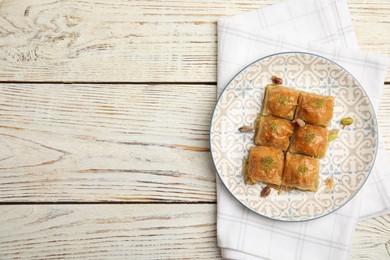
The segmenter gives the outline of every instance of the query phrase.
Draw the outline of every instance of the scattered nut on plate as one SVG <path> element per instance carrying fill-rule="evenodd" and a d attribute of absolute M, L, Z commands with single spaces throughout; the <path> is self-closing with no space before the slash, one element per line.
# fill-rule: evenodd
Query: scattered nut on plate
<path fill-rule="evenodd" d="M 271 77 L 272 82 L 277 85 L 279 85 L 283 84 L 283 79 L 281 77 L 274 75 Z"/>
<path fill-rule="evenodd" d="M 254 130 L 254 128 L 250 126 L 243 126 L 238 129 L 238 130 L 243 133 L 248 132 L 253 132 Z"/>
<path fill-rule="evenodd" d="M 262 190 L 260 194 L 261 197 L 266 197 L 270 194 L 271 190 L 272 189 L 268 186 L 265 186 Z"/>
<path fill-rule="evenodd" d="M 292 123 L 294 126 L 301 127 L 305 126 L 306 123 L 301 119 L 296 119 L 292 121 Z"/>
<path fill-rule="evenodd" d="M 347 126 L 353 124 L 354 120 L 352 117 L 346 117 L 344 118 L 340 121 L 340 122 L 343 127 L 342 127 L 344 130 L 345 126 Z"/>

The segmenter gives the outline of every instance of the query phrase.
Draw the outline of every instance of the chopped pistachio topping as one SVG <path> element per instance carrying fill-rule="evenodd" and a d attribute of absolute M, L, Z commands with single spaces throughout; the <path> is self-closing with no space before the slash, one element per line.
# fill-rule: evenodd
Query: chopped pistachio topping
<path fill-rule="evenodd" d="M 278 100 L 279 105 L 283 106 L 288 102 L 288 98 L 285 96 L 280 96 L 279 95 Z"/>
<path fill-rule="evenodd" d="M 272 133 L 277 133 L 277 124 L 275 122 L 271 122 L 269 126 L 270 129 Z"/>
<path fill-rule="evenodd" d="M 268 156 L 269 157 L 264 157 L 261 161 L 261 167 L 264 171 L 268 171 L 271 170 L 273 162 L 273 158 Z"/>
<path fill-rule="evenodd" d="M 305 163 L 301 164 L 298 168 L 299 173 L 305 173 L 309 170 L 308 169 Z"/>
<path fill-rule="evenodd" d="M 314 140 L 315 136 L 315 134 L 313 133 L 307 134 L 309 133 L 305 133 L 303 137 L 307 142 L 310 142 Z"/>
<path fill-rule="evenodd" d="M 322 108 L 323 106 L 323 102 L 324 104 L 323 100 L 318 100 L 320 101 L 316 101 L 314 104 L 315 107 L 318 108 Z"/>

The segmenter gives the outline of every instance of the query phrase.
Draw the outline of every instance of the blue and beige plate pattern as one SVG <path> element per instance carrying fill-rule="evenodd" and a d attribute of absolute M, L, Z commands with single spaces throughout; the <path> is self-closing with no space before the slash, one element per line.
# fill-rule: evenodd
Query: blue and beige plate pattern
<path fill-rule="evenodd" d="M 335 63 L 325 58 L 310 53 L 281 53 L 263 58 L 251 64 L 238 73 L 225 88 L 216 105 L 212 119 L 210 133 L 210 143 L 212 158 L 217 172 L 222 182 L 236 199 L 249 209 L 263 216 L 273 219 L 285 221 L 301 221 L 313 219 L 326 215 L 336 210 L 345 204 L 358 192 L 365 182 L 374 164 L 377 148 L 378 137 L 377 122 L 372 105 L 363 88 L 350 73 Z M 271 75 L 277 75 L 284 79 L 285 86 L 319 94 L 335 96 L 334 117 L 328 129 L 340 129 L 339 138 L 329 144 L 326 157 L 320 160 L 320 181 L 319 190 L 315 193 L 296 190 L 279 194 L 275 189 L 271 193 L 266 199 L 259 196 L 264 184 L 246 185 L 242 175 L 242 167 L 249 150 L 253 145 L 253 133 L 241 133 L 237 129 L 244 125 L 253 125 L 255 118 L 261 109 L 265 86 L 271 83 Z M 345 117 L 354 117 L 354 124 L 341 130 L 340 120 Z M 335 185 L 331 192 L 326 189 L 325 180 L 329 177 L 333 178 Z"/>

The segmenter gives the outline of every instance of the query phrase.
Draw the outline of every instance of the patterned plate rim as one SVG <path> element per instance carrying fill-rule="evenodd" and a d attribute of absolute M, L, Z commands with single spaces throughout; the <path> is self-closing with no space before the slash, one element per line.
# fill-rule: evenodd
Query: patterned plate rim
<path fill-rule="evenodd" d="M 231 79 L 225 86 L 222 91 L 218 98 L 215 106 L 213 112 L 210 124 L 210 130 L 209 141 L 211 158 L 213 163 L 214 169 L 224 187 L 230 194 L 234 199 L 246 208 L 258 215 L 269 219 L 278 221 L 283 222 L 304 222 L 318 219 L 333 213 L 343 207 L 347 204 L 359 193 L 369 177 L 374 167 L 376 160 L 379 143 L 379 132 L 376 113 L 373 106 L 370 98 L 360 82 L 346 69 L 340 65 L 336 62 L 330 59 L 314 53 L 307 52 L 293 51 L 287 52 L 280 52 L 265 56 L 254 61 L 244 67 L 235 75 Z M 234 79 L 241 73 L 249 67 L 258 62 L 263 60 L 275 56 L 284 55 L 288 55 L 290 54 L 302 54 L 315 56 L 326 60 L 334 64 L 339 67 L 350 75 L 356 82 L 360 87 L 367 98 L 371 107 L 376 124 L 375 125 L 376 134 L 375 137 L 376 143 L 374 151 L 374 157 L 373 162 L 371 167 L 368 171 L 367 175 L 363 182 L 355 191 L 346 202 L 337 208 L 322 215 L 316 216 L 311 218 L 299 220 L 284 219 L 274 218 L 273 217 L 261 214 L 253 209 L 244 204 L 240 199 L 236 197 L 234 193 L 230 190 L 222 178 L 218 170 L 214 160 L 213 149 L 212 150 L 213 143 L 212 141 L 213 133 L 212 129 L 215 118 L 214 118 L 216 110 L 221 99 L 227 88 Z"/>

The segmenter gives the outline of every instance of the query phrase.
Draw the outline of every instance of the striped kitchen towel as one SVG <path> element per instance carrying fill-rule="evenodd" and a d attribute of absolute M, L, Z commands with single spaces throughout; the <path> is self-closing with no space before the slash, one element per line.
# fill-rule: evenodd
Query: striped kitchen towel
<path fill-rule="evenodd" d="M 291 0 L 264 8 L 221 19 L 218 22 L 218 94 L 239 71 L 247 65 L 260 58 L 271 54 L 289 51 L 300 51 L 313 53 L 333 60 L 348 70 L 363 85 L 377 113 L 383 84 L 387 69 L 388 58 L 359 51 L 346 0 Z M 353 199 L 340 209 L 327 216 L 311 221 L 290 223 L 271 220 L 255 214 L 236 201 L 217 178 L 217 222 L 218 244 L 225 259 L 292 259 L 299 260 L 310 259 L 347 259 L 355 227 L 358 220 L 382 214 L 390 213 L 390 191 L 387 187 L 390 183 L 390 170 L 382 141 L 380 137 L 376 161 L 370 176 L 361 191 Z"/>

